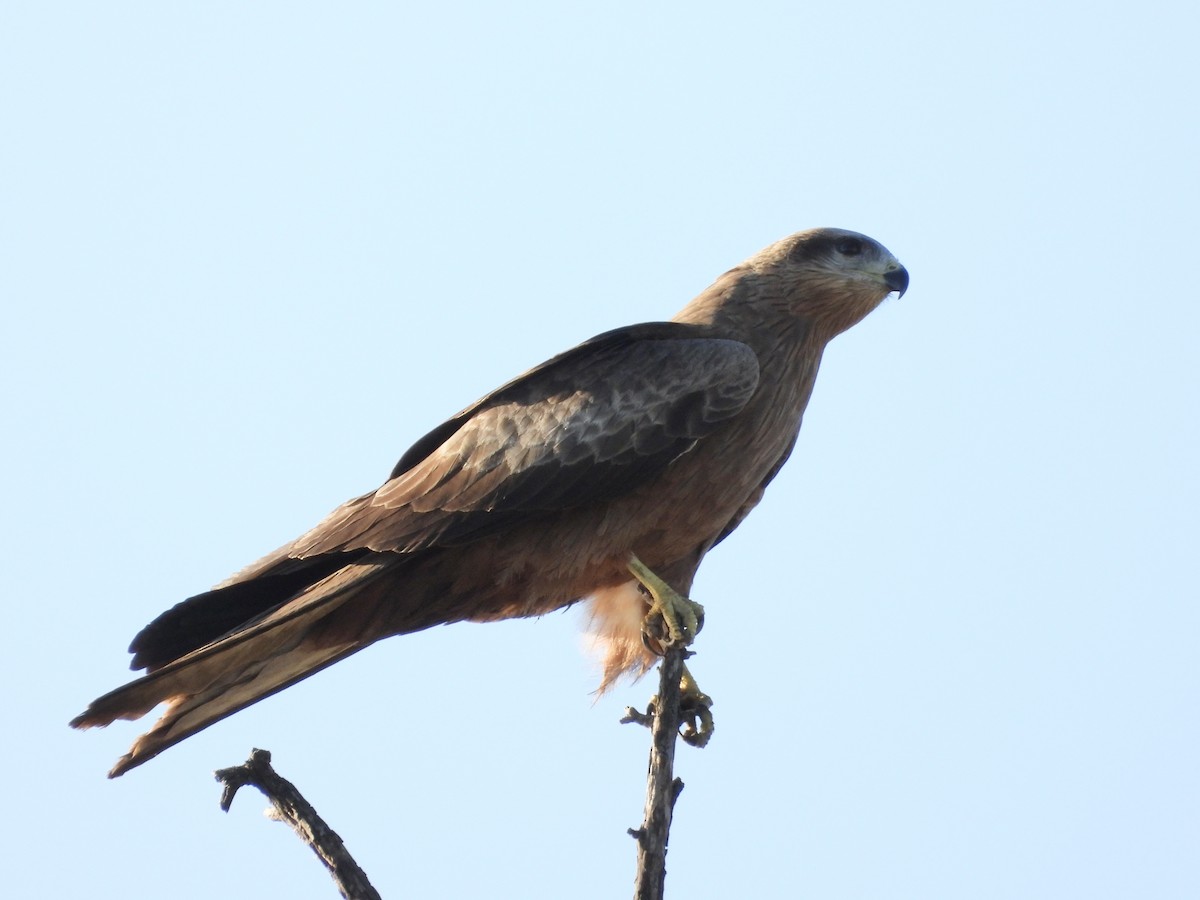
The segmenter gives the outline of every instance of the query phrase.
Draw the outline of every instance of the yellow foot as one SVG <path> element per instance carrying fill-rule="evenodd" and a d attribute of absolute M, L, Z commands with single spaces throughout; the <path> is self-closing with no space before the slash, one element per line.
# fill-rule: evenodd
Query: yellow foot
<path fill-rule="evenodd" d="M 658 641 L 665 647 L 675 646 L 684 647 L 690 645 L 703 626 L 704 616 L 703 606 L 681 595 L 641 562 L 635 555 L 631 555 L 628 565 L 629 570 L 650 596 L 651 604 L 643 625 L 643 632 Z"/>
<path fill-rule="evenodd" d="M 711 708 L 713 702 L 711 697 L 701 691 L 685 665 L 680 681 L 681 695 L 680 711 L 681 715 L 679 733 L 683 740 L 692 746 L 703 747 L 708 743 L 714 730 L 714 724 Z"/>
<path fill-rule="evenodd" d="M 705 747 L 710 739 L 715 728 L 711 711 L 712 699 L 701 691 L 685 665 L 680 679 L 679 736 L 691 746 Z M 645 714 L 632 707 L 626 707 L 624 718 L 620 720 L 623 724 L 636 723 L 652 729 L 661 699 L 655 695 L 650 701 Z"/>

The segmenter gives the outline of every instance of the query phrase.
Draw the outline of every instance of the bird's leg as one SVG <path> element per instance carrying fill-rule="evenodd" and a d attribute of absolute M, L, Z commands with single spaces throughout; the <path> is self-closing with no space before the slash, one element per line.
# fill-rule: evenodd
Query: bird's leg
<path fill-rule="evenodd" d="M 704 614 L 703 606 L 681 595 L 646 566 L 636 556 L 631 554 L 627 567 L 651 598 L 650 608 L 644 620 L 643 630 L 666 647 L 674 646 L 685 647 L 690 645 L 703 626 Z M 663 628 L 658 627 L 660 621 Z"/>
<path fill-rule="evenodd" d="M 641 562 L 635 555 L 631 555 L 628 568 L 651 599 L 650 608 L 643 622 L 643 637 L 661 645 L 663 652 L 674 649 L 682 651 L 685 658 L 690 654 L 684 648 L 690 645 L 703 626 L 704 618 L 703 606 L 681 595 Z M 711 712 L 712 698 L 701 691 L 686 665 L 682 665 L 680 678 L 679 735 L 690 745 L 704 747 L 711 737 L 714 726 Z M 658 697 L 651 701 L 651 709 L 657 708 Z"/>

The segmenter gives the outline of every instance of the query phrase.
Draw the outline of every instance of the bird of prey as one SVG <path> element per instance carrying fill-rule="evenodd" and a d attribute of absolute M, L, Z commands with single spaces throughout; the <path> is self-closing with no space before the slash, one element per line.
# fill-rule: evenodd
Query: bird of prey
<path fill-rule="evenodd" d="M 387 637 L 446 623 L 537 616 L 590 598 L 595 633 L 607 647 L 603 688 L 623 672 L 644 673 L 656 659 L 641 630 L 658 583 L 686 596 L 704 554 L 734 530 L 759 500 L 793 448 L 827 342 L 868 315 L 891 292 L 905 293 L 909 274 L 888 250 L 863 234 L 823 227 L 781 239 L 727 272 L 668 321 L 639 324 L 601 334 L 524 373 L 434 428 L 406 451 L 381 487 L 340 506 L 315 528 L 207 592 L 188 598 L 156 618 L 132 640 L 132 667 L 147 674 L 97 699 L 70 724 L 81 729 L 143 716 L 165 701 L 166 711 L 109 773 L 115 777 L 223 718 Z M 671 628 L 694 632 L 698 623 L 685 604 L 662 616 Z"/>

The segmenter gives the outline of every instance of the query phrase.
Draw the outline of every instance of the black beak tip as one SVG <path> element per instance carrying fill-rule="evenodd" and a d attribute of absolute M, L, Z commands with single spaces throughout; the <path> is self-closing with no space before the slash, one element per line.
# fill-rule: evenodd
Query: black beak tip
<path fill-rule="evenodd" d="M 909 275 L 906 269 L 899 265 L 898 267 L 887 272 L 884 276 L 884 283 L 892 290 L 898 292 L 899 297 L 903 297 L 909 285 Z"/>
<path fill-rule="evenodd" d="M 900 266 L 887 272 L 884 276 L 884 283 L 892 290 L 898 292 L 899 297 L 902 297 L 907 290 L 909 283 L 909 275 L 907 271 L 904 267 Z"/>

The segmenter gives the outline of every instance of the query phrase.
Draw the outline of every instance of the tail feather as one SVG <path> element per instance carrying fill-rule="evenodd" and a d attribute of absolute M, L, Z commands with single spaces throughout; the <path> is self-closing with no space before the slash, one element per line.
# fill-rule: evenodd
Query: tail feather
<path fill-rule="evenodd" d="M 310 586 L 290 600 L 242 628 L 93 701 L 85 712 L 69 723 L 76 729 L 107 725 L 118 719 L 137 719 L 165 701 L 169 707 L 146 735 L 142 735 L 108 774 L 113 778 L 151 759 L 169 747 L 229 715 L 300 680 L 366 646 L 370 643 L 348 636 L 331 639 L 317 625 L 390 567 L 385 562 L 353 563 Z"/>
<path fill-rule="evenodd" d="M 129 648 L 134 655 L 130 668 L 154 671 L 276 609 L 294 597 L 298 592 L 342 568 L 364 554 L 335 554 L 302 561 L 289 560 L 249 579 L 225 585 L 187 599 L 158 616 L 135 636 Z"/>

